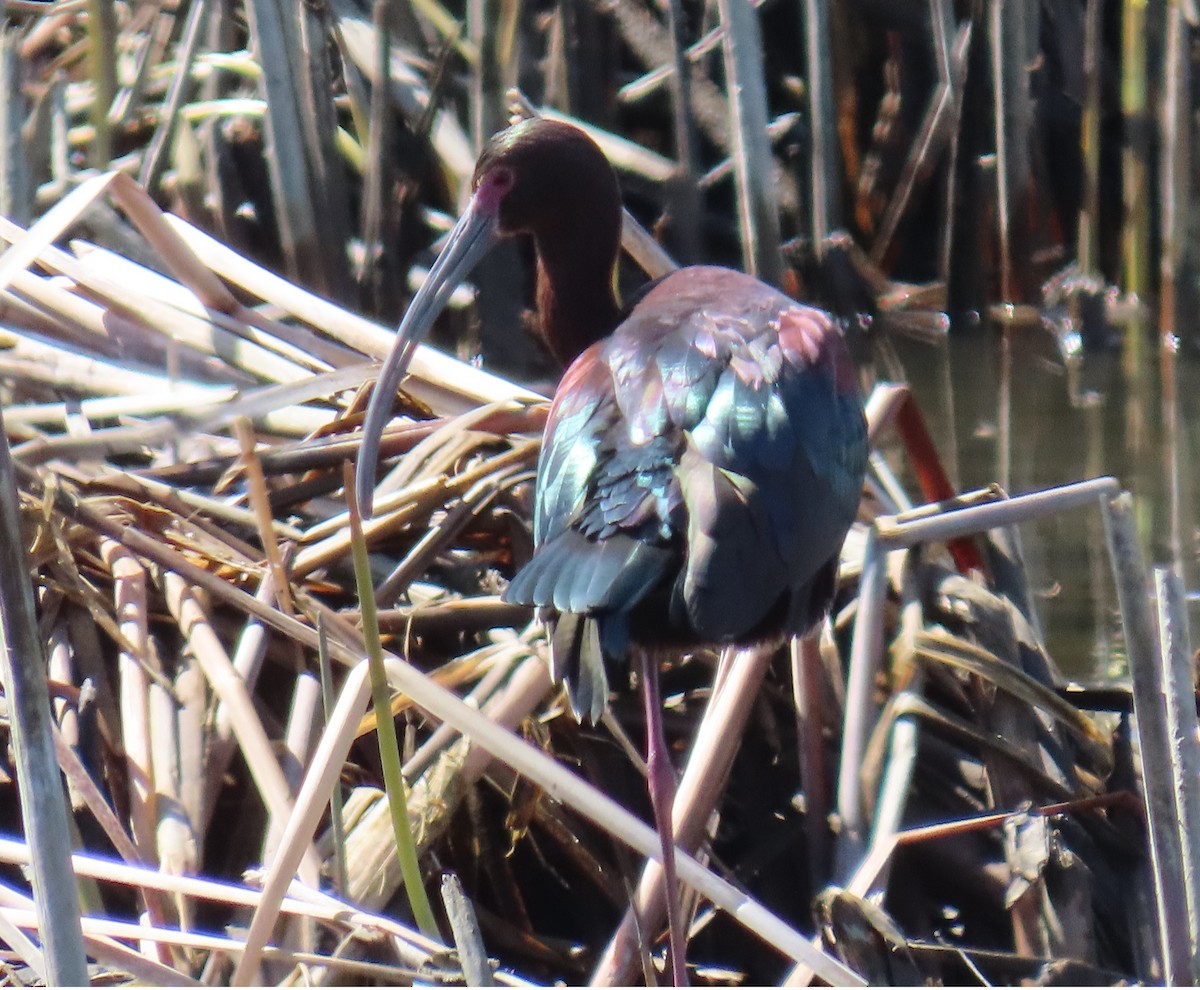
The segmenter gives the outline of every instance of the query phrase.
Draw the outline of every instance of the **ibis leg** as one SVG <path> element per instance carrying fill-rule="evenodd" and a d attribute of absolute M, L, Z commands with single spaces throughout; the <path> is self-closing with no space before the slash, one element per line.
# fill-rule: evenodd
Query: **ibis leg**
<path fill-rule="evenodd" d="M 648 784 L 653 811 L 662 846 L 672 976 L 674 985 L 680 987 L 688 985 L 685 958 L 685 938 L 675 862 L 675 845 L 672 812 L 676 789 L 676 781 L 663 728 L 657 665 L 651 651 L 642 649 L 641 653 L 646 722 Z"/>

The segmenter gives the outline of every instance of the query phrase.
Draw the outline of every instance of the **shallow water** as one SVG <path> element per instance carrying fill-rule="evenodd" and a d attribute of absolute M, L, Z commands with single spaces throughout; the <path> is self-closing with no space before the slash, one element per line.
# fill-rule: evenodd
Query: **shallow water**
<path fill-rule="evenodd" d="M 1195 500 L 1188 466 L 1196 447 L 1193 427 L 1200 412 L 1200 358 L 1184 353 L 1170 359 L 1178 384 L 1178 439 L 1173 445 L 1163 425 L 1172 410 L 1164 402 L 1158 342 L 1148 343 L 1140 360 L 1118 351 L 1086 356 L 1076 372 L 1068 373 L 1054 340 L 1043 328 L 1011 329 L 1009 356 L 1002 335 L 983 332 L 952 338 L 945 347 L 896 340 L 897 354 L 925 414 L 951 480 L 963 491 L 999 482 L 1011 495 L 1110 474 L 1134 494 L 1139 528 L 1148 564 L 1180 561 L 1186 588 L 1193 589 L 1196 539 L 1193 528 Z M 1083 680 L 1120 676 L 1124 668 L 1119 619 L 1100 512 L 1087 510 L 1051 517 L 1020 527 L 1032 593 L 1051 654 L 1066 675 Z M 1179 466 L 1173 470 L 1169 450 L 1179 451 Z"/>

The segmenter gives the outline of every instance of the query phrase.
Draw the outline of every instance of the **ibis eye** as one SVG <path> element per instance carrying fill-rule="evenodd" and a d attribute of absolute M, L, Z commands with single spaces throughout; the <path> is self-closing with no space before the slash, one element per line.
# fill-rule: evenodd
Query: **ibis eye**
<path fill-rule="evenodd" d="M 510 190 L 513 184 L 513 176 L 512 172 L 504 168 L 496 170 L 491 177 L 491 185 L 498 193 L 504 193 Z"/>
<path fill-rule="evenodd" d="M 500 166 L 488 170 L 476 178 L 473 194 L 478 206 L 486 212 L 493 213 L 497 212 L 515 184 L 515 175 L 510 168 Z"/>

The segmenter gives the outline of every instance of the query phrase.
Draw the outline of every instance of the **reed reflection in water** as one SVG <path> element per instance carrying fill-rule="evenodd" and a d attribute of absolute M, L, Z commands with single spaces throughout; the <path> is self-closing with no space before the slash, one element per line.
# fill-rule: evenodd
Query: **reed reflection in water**
<path fill-rule="evenodd" d="M 1195 423 L 1200 422 L 1200 355 L 1151 338 L 1138 347 L 1088 355 L 1068 370 L 1052 336 L 1040 328 L 1011 328 L 1005 332 L 980 332 L 953 336 L 941 347 L 895 339 L 895 348 L 936 441 L 948 474 L 961 491 L 997 482 L 1012 495 L 1110 473 L 1135 495 L 1139 528 L 1148 563 L 1174 563 L 1181 568 L 1186 588 L 1195 589 L 1195 490 L 1190 465 L 1198 453 Z M 1085 681 L 1123 676 L 1124 658 L 1116 600 L 1099 512 L 1089 511 L 1048 518 L 1022 527 L 1020 534 L 1032 593 L 1051 654 L 1066 676 Z"/>

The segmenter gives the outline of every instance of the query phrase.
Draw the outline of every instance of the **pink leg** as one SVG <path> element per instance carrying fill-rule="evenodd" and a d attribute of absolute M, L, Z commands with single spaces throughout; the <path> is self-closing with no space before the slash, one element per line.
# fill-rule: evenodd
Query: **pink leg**
<path fill-rule="evenodd" d="M 672 813 L 676 789 L 675 773 L 671 762 L 663 728 L 657 666 L 650 651 L 639 650 L 642 659 L 643 691 L 646 719 L 646 743 L 648 783 L 654 816 L 661 840 L 666 897 L 672 977 L 675 986 L 684 987 L 688 985 L 685 961 L 685 939 L 675 861 L 675 846 Z"/>

